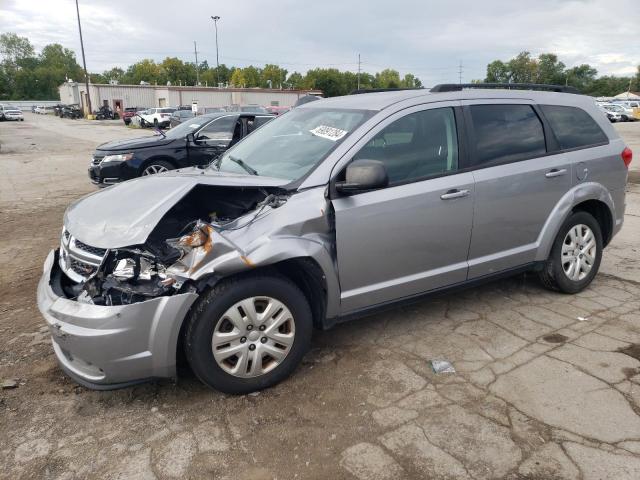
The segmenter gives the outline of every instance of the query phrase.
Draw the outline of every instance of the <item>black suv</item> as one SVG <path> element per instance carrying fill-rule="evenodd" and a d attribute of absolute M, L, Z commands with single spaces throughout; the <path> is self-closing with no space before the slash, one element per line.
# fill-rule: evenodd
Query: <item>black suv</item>
<path fill-rule="evenodd" d="M 100 186 L 106 186 L 137 177 L 185 167 L 208 164 L 215 158 L 257 128 L 275 117 L 267 114 L 221 112 L 196 117 L 188 120 L 165 133 L 159 131 L 155 136 L 109 142 L 98 146 L 93 155 L 88 173 L 92 182 Z"/>

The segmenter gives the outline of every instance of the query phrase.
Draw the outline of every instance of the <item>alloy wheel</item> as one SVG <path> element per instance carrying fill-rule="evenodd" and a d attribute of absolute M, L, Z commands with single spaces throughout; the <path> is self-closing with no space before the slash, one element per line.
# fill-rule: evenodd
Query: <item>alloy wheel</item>
<path fill-rule="evenodd" d="M 236 377 L 247 378 L 263 375 L 273 370 L 285 360 L 293 345 L 295 336 L 295 321 L 290 311 L 285 304 L 271 297 L 250 297 L 236 303 L 227 310 L 218 321 L 213 333 L 211 345 L 213 356 L 218 366 L 227 373 Z"/>
<path fill-rule="evenodd" d="M 561 253 L 561 262 L 565 274 L 570 280 L 577 281 L 581 281 L 589 274 L 593 267 L 596 260 L 597 248 L 596 240 L 592 230 L 587 225 L 581 224 L 572 226 L 564 238 Z"/>
<path fill-rule="evenodd" d="M 143 176 L 155 174 L 169 171 L 165 166 L 159 165 L 153 165 L 153 164 L 145 168 L 142 174 Z"/>

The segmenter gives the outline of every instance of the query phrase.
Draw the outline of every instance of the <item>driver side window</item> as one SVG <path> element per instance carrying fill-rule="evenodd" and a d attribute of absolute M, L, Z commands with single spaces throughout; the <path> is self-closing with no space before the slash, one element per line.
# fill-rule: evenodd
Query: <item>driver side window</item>
<path fill-rule="evenodd" d="M 217 119 L 210 123 L 199 131 L 198 136 L 198 140 L 212 140 L 229 145 L 228 144 L 232 141 L 234 129 L 236 122 L 236 116 L 226 116 Z"/>
<path fill-rule="evenodd" d="M 457 134 L 454 111 L 451 107 L 426 110 L 409 114 L 393 122 L 383 129 L 356 154 L 352 159 L 372 159 L 382 161 L 385 165 L 389 179 L 389 185 L 419 180 L 426 177 L 433 176 L 456 170 L 458 166 L 458 149 Z"/>

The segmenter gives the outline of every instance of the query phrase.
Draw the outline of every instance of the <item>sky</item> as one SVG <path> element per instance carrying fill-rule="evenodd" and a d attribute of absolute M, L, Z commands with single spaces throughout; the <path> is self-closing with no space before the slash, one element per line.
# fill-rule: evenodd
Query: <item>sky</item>
<path fill-rule="evenodd" d="M 240 1 L 182 0 L 79 0 L 87 65 L 89 72 L 101 72 L 115 66 L 125 67 L 145 57 L 160 61 L 169 55 L 190 62 L 194 61 L 194 40 L 197 44 L 199 61 L 207 60 L 210 66 L 215 65 L 215 36 L 212 15 L 220 16 L 218 31 L 220 63 L 237 66 L 277 64 L 291 72 L 320 67 L 357 71 L 360 53 L 362 70 L 373 73 L 388 67 L 418 76 L 426 86 L 458 80 L 462 63 L 462 82 L 484 78 L 487 64 L 496 59 L 507 60 L 525 49 L 536 55 L 545 52 L 555 52 L 568 67 L 588 63 L 597 68 L 599 74 L 633 75 L 640 61 L 640 0 L 426 0 L 364 1 L 324 0 L 320 2 L 304 2 L 300 0 Z M 81 64 L 80 46 L 74 0 L 0 0 L 0 32 L 13 32 L 29 38 L 37 51 L 47 44 L 57 42 L 75 51 L 77 59 Z"/>

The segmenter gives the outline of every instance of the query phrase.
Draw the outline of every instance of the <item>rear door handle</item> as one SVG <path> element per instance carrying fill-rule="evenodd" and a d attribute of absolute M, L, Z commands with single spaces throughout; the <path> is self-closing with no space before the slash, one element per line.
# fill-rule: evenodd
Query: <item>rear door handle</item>
<path fill-rule="evenodd" d="M 469 195 L 469 190 L 465 189 L 461 190 L 457 189 L 452 189 L 441 195 L 440 197 L 442 200 L 446 200 L 465 197 Z"/>
<path fill-rule="evenodd" d="M 567 173 L 567 169 L 553 169 L 549 171 L 544 175 L 548 178 L 551 178 L 561 176 L 566 174 Z"/>

